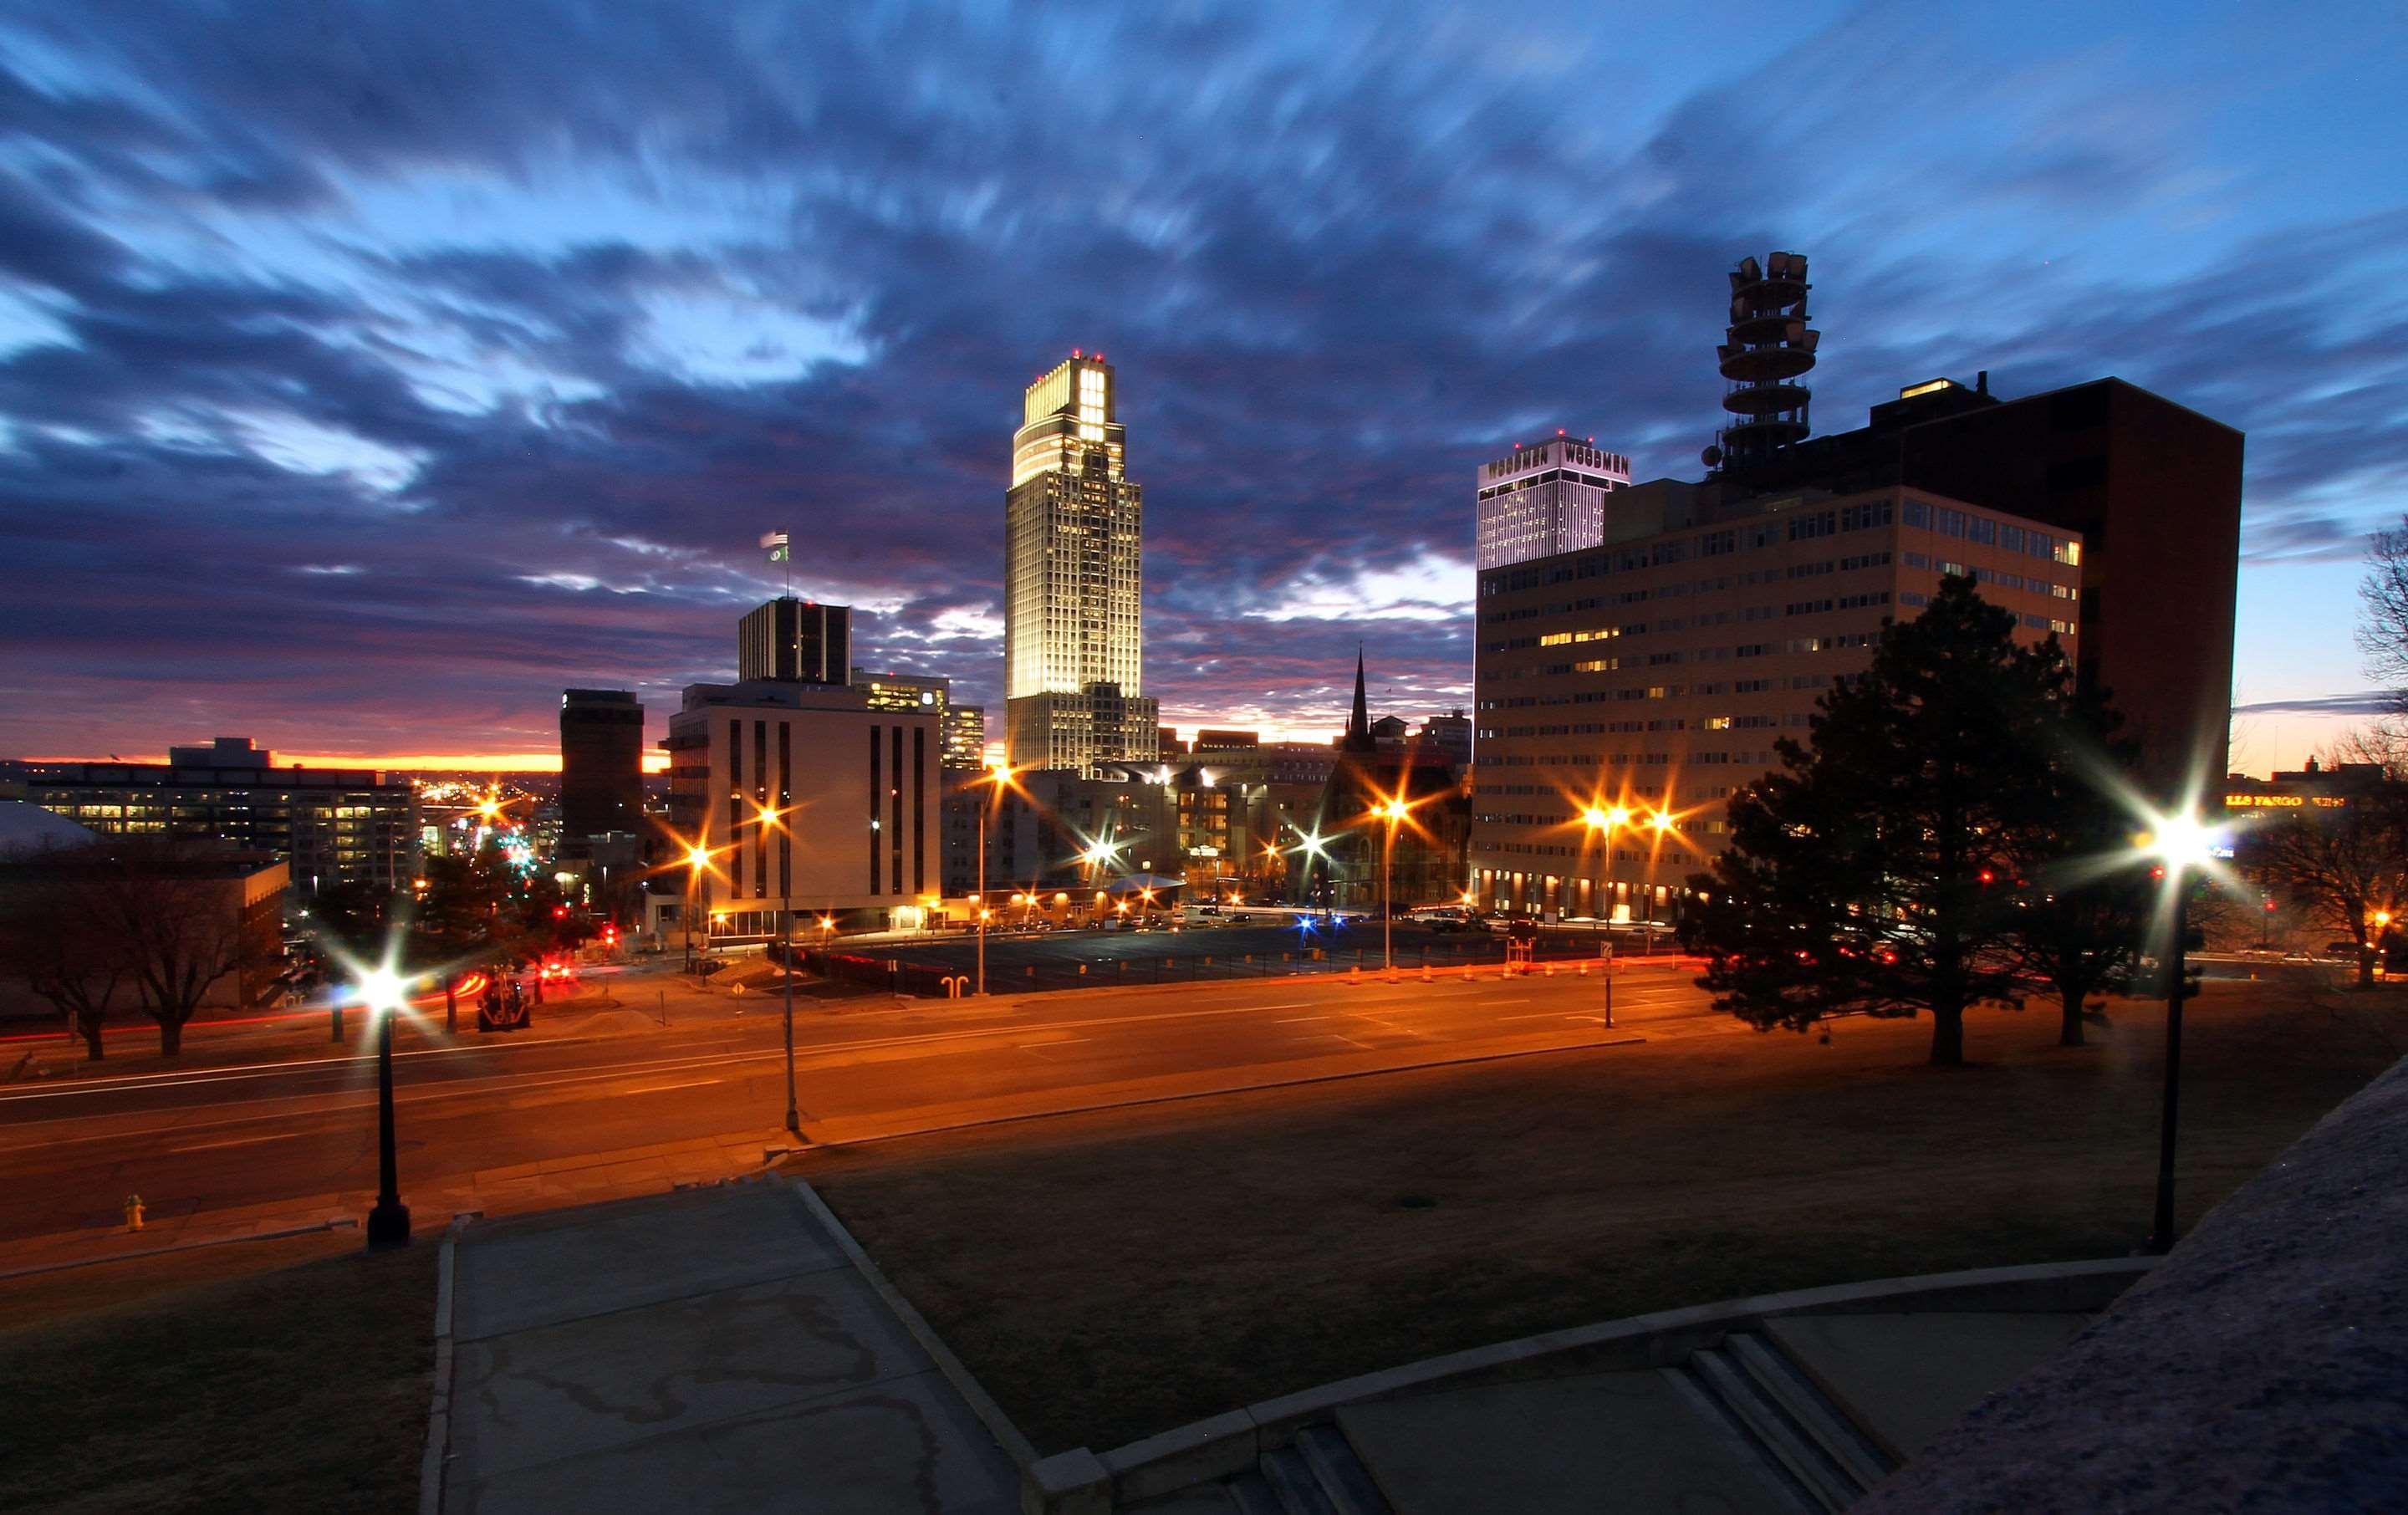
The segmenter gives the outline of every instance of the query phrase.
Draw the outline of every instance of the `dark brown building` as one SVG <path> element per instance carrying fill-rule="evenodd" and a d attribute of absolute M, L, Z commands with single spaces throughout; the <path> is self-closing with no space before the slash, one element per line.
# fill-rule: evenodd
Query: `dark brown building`
<path fill-rule="evenodd" d="M 841 685 L 848 683 L 851 666 L 850 608 L 784 596 L 755 607 L 739 621 L 739 680 L 774 680 Z"/>
<path fill-rule="evenodd" d="M 1898 400 L 1873 407 L 1866 428 L 1804 441 L 1715 479 L 1726 500 L 1815 488 L 1840 493 L 1902 485 L 2081 535 L 2079 667 L 2086 683 L 2105 688 L 2126 719 L 2125 734 L 2141 743 L 2143 775 L 2157 785 L 2211 782 L 2226 771 L 2243 454 L 2243 434 L 2116 378 L 2107 378 L 2010 401 L 1992 395 L 1984 374 L 1971 388 L 1942 379 L 1906 387 Z"/>
<path fill-rule="evenodd" d="M 585 837 L 612 832 L 636 833 L 640 829 L 643 806 L 642 771 L 644 713 L 633 692 L 570 688 L 565 692 L 561 712 L 560 746 L 562 764 L 560 808 L 563 837 Z"/>

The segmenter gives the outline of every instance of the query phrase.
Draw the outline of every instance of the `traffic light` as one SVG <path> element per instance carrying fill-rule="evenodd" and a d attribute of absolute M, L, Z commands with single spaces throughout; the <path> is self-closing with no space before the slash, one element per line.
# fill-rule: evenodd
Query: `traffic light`
<path fill-rule="evenodd" d="M 566 905 L 559 905 L 554 907 L 552 913 L 554 920 L 566 920 L 569 913 Z"/>

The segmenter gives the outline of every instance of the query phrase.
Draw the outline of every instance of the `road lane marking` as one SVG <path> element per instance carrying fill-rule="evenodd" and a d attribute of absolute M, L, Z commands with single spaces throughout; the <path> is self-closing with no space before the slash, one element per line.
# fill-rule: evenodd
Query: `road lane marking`
<path fill-rule="evenodd" d="M 345 1065 L 376 1063 L 375 1053 L 350 1056 L 294 1060 L 290 1062 L 213 1065 L 187 1069 L 72 1080 L 72 1086 L 53 1090 L 0 1092 L 0 1103 L 80 1093 L 94 1093 L 221 1081 L 234 1075 L 266 1076 Z M 488 1044 L 395 1051 L 394 1059 L 522 1050 L 544 1048 L 592 1044 L 599 1038 L 579 1037 L 510 1044 Z"/>
<path fill-rule="evenodd" d="M 629 1096 L 715 1085 L 727 1081 L 722 1079 L 695 1080 L 662 1086 L 652 1086 L 626 1091 Z"/>
<path fill-rule="evenodd" d="M 296 1137 L 305 1134 L 296 1132 L 275 1134 L 185 1146 L 164 1150 L 166 1155 L 256 1144 Z"/>
<path fill-rule="evenodd" d="M 1322 1021 L 1334 1018 L 1333 1014 L 1318 1014 L 1302 1017 L 1283 1018 L 1274 1023 L 1286 1024 L 1299 1023 Z"/>

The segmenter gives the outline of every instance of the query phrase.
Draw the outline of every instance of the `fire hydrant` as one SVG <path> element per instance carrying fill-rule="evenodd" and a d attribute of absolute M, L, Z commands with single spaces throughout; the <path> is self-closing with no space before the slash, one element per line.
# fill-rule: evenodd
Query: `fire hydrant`
<path fill-rule="evenodd" d="M 140 1231 L 143 1227 L 144 1206 L 138 1194 L 128 1194 L 124 1204 L 127 1231 L 132 1232 Z"/>

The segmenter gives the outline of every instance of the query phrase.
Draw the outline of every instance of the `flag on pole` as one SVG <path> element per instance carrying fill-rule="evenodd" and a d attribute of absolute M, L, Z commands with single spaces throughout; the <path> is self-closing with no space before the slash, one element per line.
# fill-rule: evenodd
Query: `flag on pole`
<path fill-rule="evenodd" d="M 789 534 L 784 531 L 773 531 L 761 536 L 760 546 L 767 550 L 767 561 L 773 563 L 783 563 L 790 560 Z"/>

